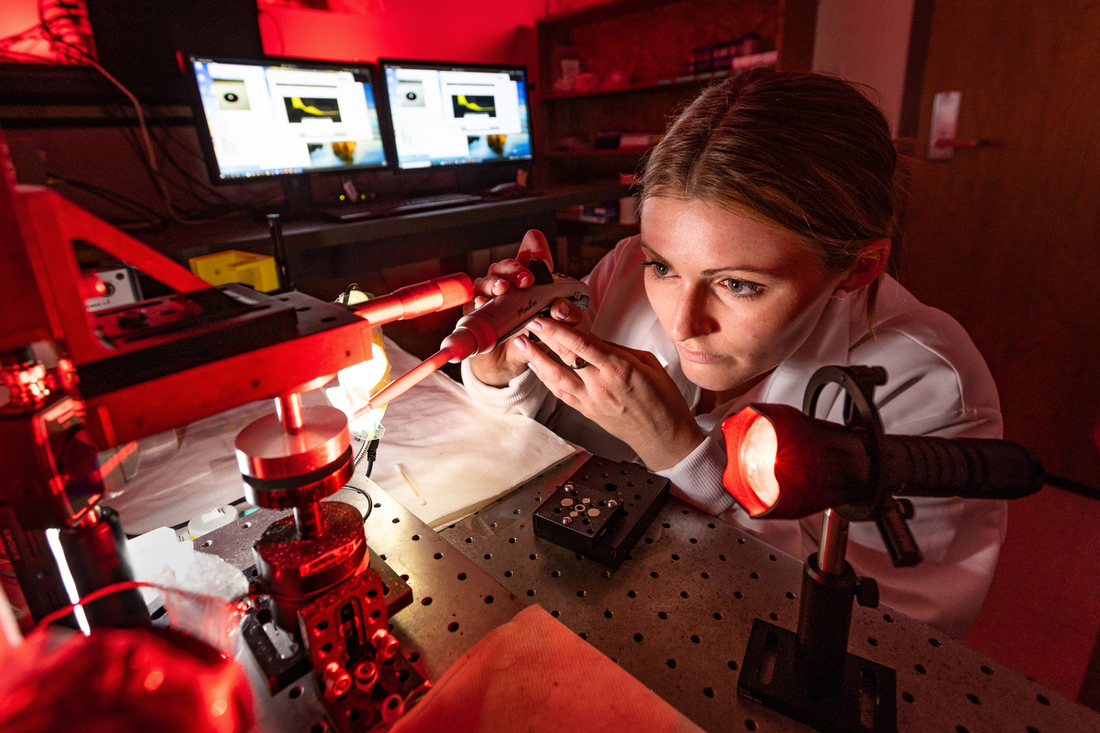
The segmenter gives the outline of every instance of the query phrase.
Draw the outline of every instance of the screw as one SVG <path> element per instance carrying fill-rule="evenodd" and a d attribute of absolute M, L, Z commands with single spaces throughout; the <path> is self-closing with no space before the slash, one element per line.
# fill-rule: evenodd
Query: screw
<path fill-rule="evenodd" d="M 374 662 L 364 661 L 356 666 L 354 673 L 354 677 L 356 685 L 362 691 L 367 692 L 371 690 L 378 678 L 378 667 Z"/>
<path fill-rule="evenodd" d="M 343 697 L 349 690 L 352 684 L 352 678 L 350 674 L 336 662 L 330 662 L 326 667 L 322 676 L 325 688 L 324 695 L 325 700 L 331 702 Z"/>
<path fill-rule="evenodd" d="M 383 660 L 388 660 L 396 655 L 398 647 L 398 640 L 391 634 L 382 629 L 377 629 L 373 635 L 371 641 L 378 651 L 379 654 Z"/>
<path fill-rule="evenodd" d="M 571 518 L 567 516 L 562 519 L 562 523 L 565 525 L 569 525 L 573 522 Z"/>
<path fill-rule="evenodd" d="M 618 502 L 616 500 L 612 499 L 607 502 L 607 506 L 610 508 L 614 508 L 614 507 L 618 506 Z"/>

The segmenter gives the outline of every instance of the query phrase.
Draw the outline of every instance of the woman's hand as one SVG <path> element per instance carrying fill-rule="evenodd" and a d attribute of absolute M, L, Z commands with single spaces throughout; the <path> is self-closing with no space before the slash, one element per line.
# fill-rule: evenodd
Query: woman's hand
<path fill-rule="evenodd" d="M 475 299 L 463 309 L 465 313 L 488 302 L 491 298 L 505 294 L 513 288 L 526 289 L 534 283 L 534 276 L 526 266 L 534 258 L 544 260 L 549 268 L 553 269 L 551 252 L 545 236 L 539 230 L 529 230 L 525 235 L 516 258 L 493 263 L 485 277 L 476 279 L 474 285 Z M 499 387 L 506 386 L 510 380 L 523 373 L 527 367 L 527 358 L 510 341 L 499 345 L 492 352 L 471 357 L 468 362 L 476 378 L 484 384 Z M 570 325 L 579 324 L 583 312 L 567 299 L 559 299 L 553 305 L 551 311 L 552 318 Z"/>
<path fill-rule="evenodd" d="M 528 327 L 566 366 L 553 359 L 522 336 L 515 337 L 513 345 L 554 395 L 633 448 L 650 471 L 659 471 L 676 465 L 695 449 L 705 437 L 678 388 L 653 354 L 616 345 L 549 319 L 539 318 Z"/>

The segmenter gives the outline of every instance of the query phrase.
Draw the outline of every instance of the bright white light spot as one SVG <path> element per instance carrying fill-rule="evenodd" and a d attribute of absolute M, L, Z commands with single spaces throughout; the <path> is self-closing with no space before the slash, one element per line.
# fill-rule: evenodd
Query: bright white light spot
<path fill-rule="evenodd" d="M 775 430 L 771 423 L 763 417 L 758 417 L 749 428 L 741 443 L 739 459 L 742 476 L 745 481 L 752 489 L 765 508 L 771 508 L 779 498 L 779 487 L 774 473 L 777 451 L 777 438 Z"/>
<path fill-rule="evenodd" d="M 79 602 L 80 598 L 74 579 L 70 571 L 60 539 L 58 529 L 52 528 L 46 530 L 47 542 L 57 563 L 63 584 L 71 603 L 75 604 Z M 74 613 L 78 626 L 84 635 L 88 635 L 90 631 L 90 626 L 82 606 L 76 606 Z"/>

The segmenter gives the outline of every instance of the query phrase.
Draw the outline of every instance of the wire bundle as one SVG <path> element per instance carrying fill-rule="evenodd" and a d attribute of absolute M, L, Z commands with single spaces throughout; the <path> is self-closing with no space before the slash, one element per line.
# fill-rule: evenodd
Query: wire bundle
<path fill-rule="evenodd" d="M 172 142 L 189 155 L 201 161 L 203 156 L 172 136 L 165 121 L 157 117 L 162 132 L 159 136 L 152 133 L 143 106 L 132 92 L 102 66 L 96 58 L 87 11 L 82 0 L 38 0 L 39 23 L 26 30 L 0 40 L 0 61 L 51 63 L 62 65 L 86 65 L 95 69 L 125 96 L 134 109 L 138 130 L 133 130 L 130 116 L 119 114 L 120 130 L 142 164 L 171 221 L 181 224 L 200 224 L 235 215 L 248 203 L 270 203 L 276 193 L 274 187 L 258 195 L 252 194 L 246 204 L 238 203 L 200 180 L 178 161 L 170 149 Z M 136 216 L 139 220 L 120 224 L 122 228 L 154 228 L 163 226 L 165 222 L 161 214 L 132 198 L 91 183 L 74 180 L 70 177 L 48 173 L 49 183 L 68 185 L 97 197 Z M 190 213 L 179 210 L 173 199 L 174 192 L 190 196 L 200 207 L 200 213 Z M 17 46 L 46 43 L 53 58 L 26 50 L 16 50 Z M 183 183 L 165 175 L 161 168 L 161 159 L 177 172 Z"/>
<path fill-rule="evenodd" d="M 84 58 L 91 56 L 93 45 L 90 26 L 86 8 L 82 0 L 37 0 L 39 23 L 19 33 L 0 39 L 0 59 L 17 62 L 51 62 L 61 64 L 85 64 Z M 30 50 L 20 51 L 14 50 L 15 46 L 30 44 L 32 49 L 42 43 L 46 44 L 52 56 L 44 56 Z"/>

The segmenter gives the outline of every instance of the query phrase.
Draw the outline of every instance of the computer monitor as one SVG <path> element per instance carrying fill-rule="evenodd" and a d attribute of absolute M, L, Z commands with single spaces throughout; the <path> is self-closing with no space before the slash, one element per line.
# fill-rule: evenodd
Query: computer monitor
<path fill-rule="evenodd" d="M 320 172 L 344 172 L 388 167 L 390 158 L 375 97 L 375 69 L 367 63 L 332 63 L 291 59 L 246 60 L 189 56 L 186 65 L 192 89 L 197 126 L 212 183 L 237 184 L 252 179 L 287 177 Z"/>
<path fill-rule="evenodd" d="M 397 168 L 405 171 L 440 166 L 476 166 L 500 163 L 523 163 L 532 160 L 532 138 L 525 66 L 515 66 L 380 59 L 379 64 L 384 79 L 390 119 L 393 127 Z"/>

